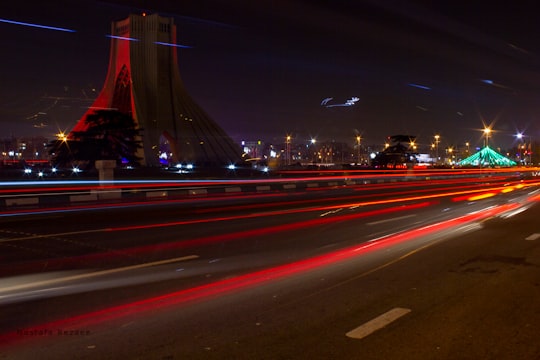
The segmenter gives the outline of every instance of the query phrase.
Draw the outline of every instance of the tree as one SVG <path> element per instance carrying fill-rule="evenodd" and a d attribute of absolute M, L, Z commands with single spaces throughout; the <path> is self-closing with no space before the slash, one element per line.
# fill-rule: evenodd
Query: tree
<path fill-rule="evenodd" d="M 138 149 L 143 147 L 140 140 L 140 129 L 137 128 L 135 121 L 131 115 L 114 110 L 97 110 L 93 114 L 89 114 L 86 118 L 87 129 L 83 131 L 71 132 L 66 139 L 62 139 L 54 140 L 49 143 L 49 153 L 52 157 L 53 164 L 60 166 L 68 166 L 76 162 L 81 164 L 85 164 L 89 168 L 93 168 L 96 160 L 116 160 L 118 163 L 125 162 L 131 165 L 138 165 L 141 159 L 136 154 Z"/>

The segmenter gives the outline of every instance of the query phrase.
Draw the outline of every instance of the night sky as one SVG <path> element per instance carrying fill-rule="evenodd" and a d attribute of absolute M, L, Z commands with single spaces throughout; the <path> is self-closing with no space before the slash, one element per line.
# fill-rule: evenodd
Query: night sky
<path fill-rule="evenodd" d="M 289 133 L 297 143 L 308 142 L 313 136 L 320 141 L 346 141 L 352 144 L 357 134 L 362 136 L 364 144 L 383 144 L 387 136 L 398 134 L 416 135 L 420 144 L 430 144 L 435 134 L 441 134 L 441 146 L 481 145 L 483 125 L 492 125 L 494 133 L 489 142 L 503 148 L 513 146 L 517 131 L 540 140 L 540 56 L 539 26 L 532 8 L 513 1 L 500 6 L 483 1 L 338 1 L 263 0 L 131 1 L 26 1 L 2 2 L 1 19 L 72 29 L 77 32 L 55 31 L 0 22 L 1 53 L 0 58 L 0 137 L 34 135 L 51 137 L 60 130 L 70 130 L 99 93 L 105 79 L 109 57 L 110 22 L 125 18 L 130 13 L 154 13 L 175 18 L 179 43 L 192 47 L 178 50 L 180 72 L 188 93 L 236 140 L 260 140 L 281 144 Z M 351 106 L 339 106 L 354 97 L 360 98 Z"/>

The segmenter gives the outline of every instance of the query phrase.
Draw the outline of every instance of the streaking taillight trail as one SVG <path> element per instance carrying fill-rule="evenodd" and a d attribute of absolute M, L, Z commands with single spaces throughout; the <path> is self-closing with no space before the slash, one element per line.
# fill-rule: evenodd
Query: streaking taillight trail
<path fill-rule="evenodd" d="M 481 211 L 474 212 L 455 218 L 421 227 L 407 231 L 378 238 L 373 240 L 321 255 L 253 272 L 166 294 L 86 313 L 80 315 L 31 326 L 32 331 L 46 333 L 52 329 L 61 329 L 86 328 L 129 316 L 142 315 L 149 312 L 187 304 L 197 301 L 202 301 L 273 281 L 304 273 L 308 271 L 355 258 L 429 235 L 434 235 L 446 230 L 462 227 L 466 227 L 493 217 L 514 211 L 525 204 L 509 203 L 502 205 L 490 207 Z M 12 344 L 22 341 L 26 338 L 16 331 L 0 334 L 0 344 Z M 528 199 L 528 203 L 540 200 L 540 195 L 533 195 Z"/>

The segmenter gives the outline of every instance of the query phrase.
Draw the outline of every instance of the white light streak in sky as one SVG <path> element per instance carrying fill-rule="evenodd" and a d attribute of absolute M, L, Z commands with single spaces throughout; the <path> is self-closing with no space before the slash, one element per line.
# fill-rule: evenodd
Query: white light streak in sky
<path fill-rule="evenodd" d="M 43 29 L 59 31 L 70 32 L 76 32 L 75 30 L 57 27 L 48 26 L 44 25 L 29 23 L 10 20 L 0 18 L 0 22 L 5 23 L 17 25 L 39 28 Z"/>
<path fill-rule="evenodd" d="M 355 105 L 356 102 L 360 100 L 359 99 L 358 97 L 353 97 L 350 99 L 346 100 L 346 102 L 345 103 L 335 104 L 329 104 L 330 101 L 334 99 L 330 97 L 325 99 L 321 102 L 321 106 L 324 106 L 328 108 L 335 107 L 346 107 Z"/>

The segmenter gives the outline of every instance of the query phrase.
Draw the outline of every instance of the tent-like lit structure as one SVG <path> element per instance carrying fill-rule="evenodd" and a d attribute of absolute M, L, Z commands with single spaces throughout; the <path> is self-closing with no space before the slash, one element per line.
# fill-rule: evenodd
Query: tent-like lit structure
<path fill-rule="evenodd" d="M 492 150 L 488 145 L 481 150 L 474 154 L 458 162 L 458 165 L 463 166 L 478 166 L 482 167 L 499 166 L 508 167 L 517 165 L 517 163 Z"/>

